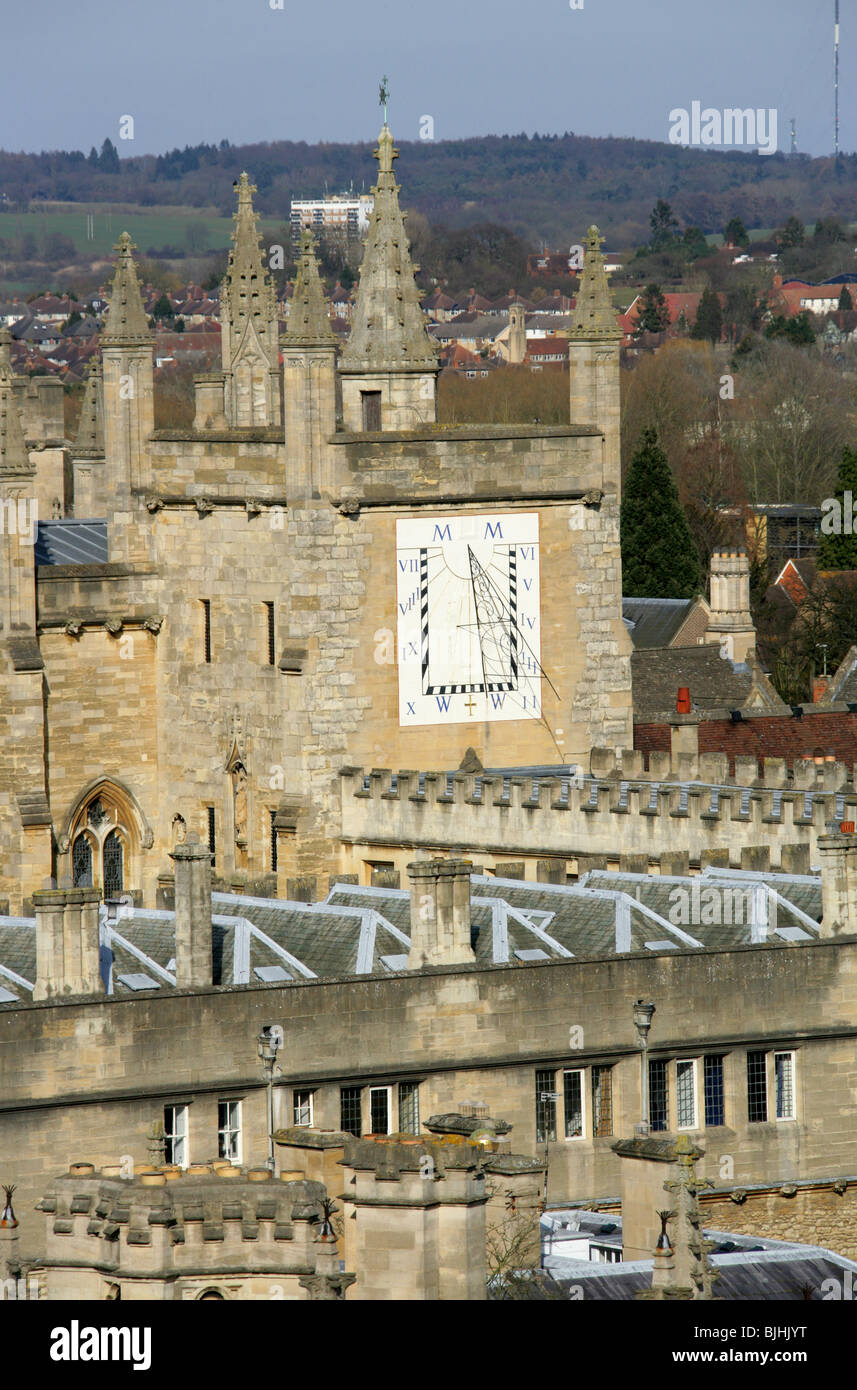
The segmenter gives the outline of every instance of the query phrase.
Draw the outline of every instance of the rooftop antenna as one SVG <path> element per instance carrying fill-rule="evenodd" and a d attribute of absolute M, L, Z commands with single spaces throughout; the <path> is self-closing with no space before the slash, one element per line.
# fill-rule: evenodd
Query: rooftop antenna
<path fill-rule="evenodd" d="M 387 126 L 387 105 L 389 98 L 389 93 L 388 78 L 384 74 L 379 87 L 379 104 L 383 106 L 384 112 L 384 125 Z M 837 1 L 837 14 L 838 12 L 838 0 Z"/>
<path fill-rule="evenodd" d="M 837 158 L 839 154 L 839 0 L 834 0 L 835 10 L 834 35 L 834 153 Z"/>

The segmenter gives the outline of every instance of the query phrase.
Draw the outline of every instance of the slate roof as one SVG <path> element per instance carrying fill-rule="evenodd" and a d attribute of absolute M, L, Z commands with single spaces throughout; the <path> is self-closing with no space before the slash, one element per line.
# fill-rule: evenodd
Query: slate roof
<path fill-rule="evenodd" d="M 629 627 L 635 649 L 667 648 L 688 615 L 693 604 L 693 599 L 635 598 L 630 597 L 622 600 L 623 619 Z"/>
<path fill-rule="evenodd" d="M 857 703 L 857 646 L 851 646 L 832 678 L 821 703 L 831 703 L 835 701 L 850 703 Z"/>
<path fill-rule="evenodd" d="M 104 563 L 108 562 L 107 522 L 100 520 L 73 520 L 41 521 L 38 525 L 34 556 L 36 566 L 73 565 Z"/>
<path fill-rule="evenodd" d="M 719 647 L 711 643 L 691 647 L 676 647 L 653 650 L 634 650 L 631 660 L 633 704 L 635 721 L 654 720 L 675 710 L 677 690 L 681 687 L 689 687 L 692 708 L 697 711 L 743 708 L 753 686 L 753 672 L 749 663 L 737 663 L 721 656 Z"/>
<path fill-rule="evenodd" d="M 822 1300 L 826 1291 L 822 1286 L 826 1279 L 835 1279 L 842 1288 L 849 1273 L 853 1277 L 857 1264 L 823 1247 L 704 1228 L 704 1238 L 715 1243 L 709 1257 L 719 1276 L 715 1284 L 716 1298 L 730 1300 L 797 1301 Z M 571 1208 L 548 1210 L 541 1218 L 543 1262 L 549 1281 L 546 1288 L 563 1291 L 576 1298 L 593 1299 L 615 1301 L 633 1299 L 638 1291 L 651 1286 L 652 1261 L 601 1263 L 562 1254 L 565 1243 L 587 1238 L 600 1246 L 622 1247 L 622 1214 Z"/>
<path fill-rule="evenodd" d="M 525 967 L 582 957 L 602 957 L 629 952 L 716 949 L 775 942 L 789 945 L 815 939 L 822 910 L 819 878 L 709 869 L 692 879 L 592 871 L 578 884 L 554 885 L 471 875 L 472 939 L 477 965 Z M 288 985 L 314 979 L 396 973 L 406 970 L 410 936 L 410 896 L 407 890 L 336 883 L 323 903 L 308 904 L 222 893 L 212 894 L 213 985 L 225 986 Z M 148 988 L 163 990 L 175 987 L 175 921 L 173 912 L 122 906 L 115 922 L 107 921 L 102 908 L 102 973 L 108 995 Z M 36 969 L 35 918 L 0 918 L 0 1009 L 29 1000 Z M 707 925 L 711 916 L 725 925 Z"/>

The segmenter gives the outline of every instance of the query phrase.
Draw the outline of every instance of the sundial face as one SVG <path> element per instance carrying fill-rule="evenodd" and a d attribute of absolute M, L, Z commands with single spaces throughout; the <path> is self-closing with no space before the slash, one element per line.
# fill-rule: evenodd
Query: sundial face
<path fill-rule="evenodd" d="M 399 705 L 401 726 L 540 718 L 541 712 L 539 561 L 538 515 L 534 513 L 468 515 L 458 514 L 398 521 L 396 551 L 398 634 Z"/>

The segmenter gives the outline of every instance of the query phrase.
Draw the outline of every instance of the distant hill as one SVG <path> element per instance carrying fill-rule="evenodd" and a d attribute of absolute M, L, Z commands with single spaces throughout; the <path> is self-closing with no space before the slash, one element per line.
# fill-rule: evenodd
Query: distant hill
<path fill-rule="evenodd" d="M 808 223 L 834 214 L 849 222 L 857 200 L 857 156 L 816 158 L 693 149 L 629 138 L 566 136 L 496 136 L 437 142 L 401 141 L 397 168 L 405 205 L 425 213 L 432 222 L 461 226 L 490 221 L 558 247 L 579 239 L 586 226 L 595 220 L 617 249 L 642 242 L 649 234 L 648 214 L 659 196 L 668 200 L 683 223 L 698 224 L 706 233 L 718 232 L 734 213 L 749 227 L 777 227 L 792 213 Z M 285 141 L 250 145 L 202 145 L 155 156 L 117 159 L 113 147 L 100 157 L 94 152 L 0 153 L 0 199 L 5 207 L 23 209 L 37 200 L 207 208 L 226 216 L 233 210 L 232 182 L 245 167 L 258 185 L 257 206 L 267 222 L 288 217 L 290 197 L 371 186 L 375 171 L 371 143 L 308 145 Z"/>

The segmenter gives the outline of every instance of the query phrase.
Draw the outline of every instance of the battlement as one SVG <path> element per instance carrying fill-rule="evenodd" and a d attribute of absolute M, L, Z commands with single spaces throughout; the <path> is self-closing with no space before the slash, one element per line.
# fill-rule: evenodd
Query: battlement
<path fill-rule="evenodd" d="M 182 1169 L 172 1166 L 138 1167 L 125 1177 L 121 1162 L 98 1171 L 91 1163 L 73 1163 L 67 1174 L 57 1178 L 37 1206 L 46 1217 L 46 1256 L 37 1269 L 50 1298 L 62 1297 L 67 1270 L 90 1268 L 94 1282 L 103 1277 L 162 1285 L 174 1280 L 240 1277 L 245 1281 L 261 1275 L 292 1279 L 297 1287 L 289 1296 L 300 1297 L 298 1279 L 316 1273 L 315 1240 L 327 1190 L 318 1181 L 277 1181 L 266 1169 L 246 1170 L 224 1161 Z"/>
<path fill-rule="evenodd" d="M 643 754 L 593 749 L 590 775 L 578 770 L 495 774 L 343 769 L 341 775 L 342 840 L 353 846 L 407 846 L 469 854 L 574 859 L 591 856 L 615 860 L 632 853 L 658 863 L 662 855 L 686 854 L 690 863 L 741 863 L 742 849 L 768 850 L 769 863 L 782 866 L 784 847 L 806 846 L 814 863 L 816 841 L 830 822 L 857 818 L 857 768 L 838 763 L 796 762 L 790 772 L 784 759 L 765 759 L 761 778 L 755 757 L 737 757 L 732 778 L 725 754 L 649 754 L 649 773 L 643 773 Z"/>

